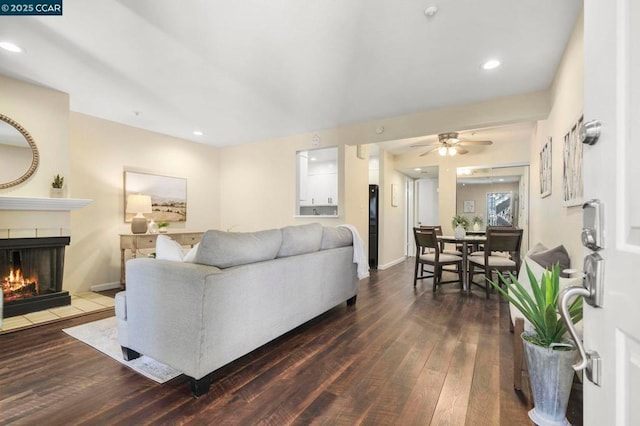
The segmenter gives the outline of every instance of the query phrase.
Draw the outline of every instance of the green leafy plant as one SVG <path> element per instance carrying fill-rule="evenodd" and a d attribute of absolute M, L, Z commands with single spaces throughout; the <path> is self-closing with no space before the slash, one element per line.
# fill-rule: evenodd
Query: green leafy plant
<path fill-rule="evenodd" d="M 64 182 L 64 177 L 63 177 L 58 174 L 56 174 L 52 182 L 52 188 L 56 188 L 59 189 L 63 188 Z"/>
<path fill-rule="evenodd" d="M 158 228 L 164 228 L 169 227 L 169 222 L 165 221 L 158 221 L 157 224 Z"/>
<path fill-rule="evenodd" d="M 474 216 L 471 220 L 471 224 L 474 225 L 482 226 L 483 224 L 483 218 L 480 216 Z"/>
<path fill-rule="evenodd" d="M 467 217 L 462 215 L 457 215 L 453 217 L 452 222 L 452 228 L 456 229 L 455 228 L 459 225 L 461 226 L 466 230 L 468 230 L 469 226 L 469 221 Z"/>
<path fill-rule="evenodd" d="M 544 347 L 549 347 L 555 343 L 567 343 L 563 337 L 567 331 L 566 325 L 559 317 L 557 305 L 560 291 L 559 286 L 560 268 L 558 263 L 550 270 L 545 271 L 538 282 L 528 266 L 525 262 L 527 273 L 531 286 L 532 295 L 520 284 L 513 274 L 509 273 L 509 280 L 499 272 L 499 280 L 509 291 L 504 290 L 499 283 L 489 280 L 490 284 L 514 305 L 532 325 L 536 335 L 524 337 L 532 343 Z M 578 297 L 569 307 L 569 314 L 574 324 L 582 319 L 582 298 Z"/>

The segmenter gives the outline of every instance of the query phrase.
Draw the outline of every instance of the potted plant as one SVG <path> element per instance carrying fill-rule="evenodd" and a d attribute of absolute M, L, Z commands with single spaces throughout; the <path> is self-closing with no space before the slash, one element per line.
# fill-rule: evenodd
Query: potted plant
<path fill-rule="evenodd" d="M 479 231 L 481 226 L 483 225 L 483 218 L 480 216 L 475 216 L 471 219 L 471 223 L 474 231 Z"/>
<path fill-rule="evenodd" d="M 488 281 L 491 285 L 513 304 L 532 325 L 533 331 L 524 331 L 521 337 L 523 341 L 535 407 L 529 411 L 529 416 L 537 425 L 568 424 L 565 415 L 572 384 L 574 372 L 572 365 L 576 361 L 577 350 L 572 341 L 564 337 L 567 331 L 566 325 L 559 317 L 558 309 L 560 268 L 558 263 L 550 270 L 545 270 L 539 283 L 525 262 L 528 277 L 531 287 L 531 295 L 511 273 L 508 278 L 499 273 L 499 282 Z M 574 324 L 582 319 L 582 298 L 576 298 L 569 308 L 569 314 Z M 508 289 L 501 288 L 500 282 Z"/>
<path fill-rule="evenodd" d="M 169 225 L 169 222 L 165 221 L 160 221 L 156 223 L 158 224 L 157 225 L 160 233 L 166 233 L 168 229 Z"/>
<path fill-rule="evenodd" d="M 452 220 L 452 227 L 454 230 L 454 234 L 456 238 L 462 238 L 465 236 L 469 226 L 469 221 L 467 217 L 462 215 L 455 215 Z"/>
<path fill-rule="evenodd" d="M 63 196 L 64 178 L 65 177 L 58 175 L 60 174 L 56 174 L 53 179 L 52 183 L 51 184 L 51 197 L 54 198 L 60 198 Z"/>

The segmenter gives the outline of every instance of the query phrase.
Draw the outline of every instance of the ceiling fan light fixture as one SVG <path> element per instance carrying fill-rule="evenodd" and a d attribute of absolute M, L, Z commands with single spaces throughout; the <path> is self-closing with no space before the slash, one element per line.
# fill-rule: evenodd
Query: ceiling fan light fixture
<path fill-rule="evenodd" d="M 438 148 L 438 153 L 442 156 L 446 156 L 447 154 L 447 147 L 445 146 L 441 146 L 443 147 Z"/>
<path fill-rule="evenodd" d="M 455 156 L 457 153 L 457 151 L 455 147 L 449 147 L 448 150 L 448 155 L 453 156 Z"/>

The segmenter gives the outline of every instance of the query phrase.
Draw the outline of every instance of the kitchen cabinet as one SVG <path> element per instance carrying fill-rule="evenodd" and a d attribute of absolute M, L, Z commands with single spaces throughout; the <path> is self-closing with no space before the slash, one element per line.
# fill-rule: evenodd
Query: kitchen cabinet
<path fill-rule="evenodd" d="M 338 195 L 338 149 L 333 147 L 306 151 L 298 151 L 297 156 L 297 166 L 298 174 L 297 195 L 298 201 L 295 214 L 304 215 L 337 215 Z M 308 207 L 332 207 L 329 209 L 313 209 Z"/>

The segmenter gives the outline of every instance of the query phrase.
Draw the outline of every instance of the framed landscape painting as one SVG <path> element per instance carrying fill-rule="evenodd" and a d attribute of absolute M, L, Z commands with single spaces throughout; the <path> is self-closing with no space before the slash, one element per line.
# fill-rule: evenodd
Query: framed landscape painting
<path fill-rule="evenodd" d="M 152 203 L 152 213 L 146 217 L 157 222 L 161 221 L 172 222 L 182 222 L 186 221 L 187 215 L 187 180 L 182 178 L 130 171 L 124 171 L 124 192 L 125 222 L 131 222 L 134 213 L 126 213 L 126 204 L 128 195 L 134 194 L 150 195 Z"/>

